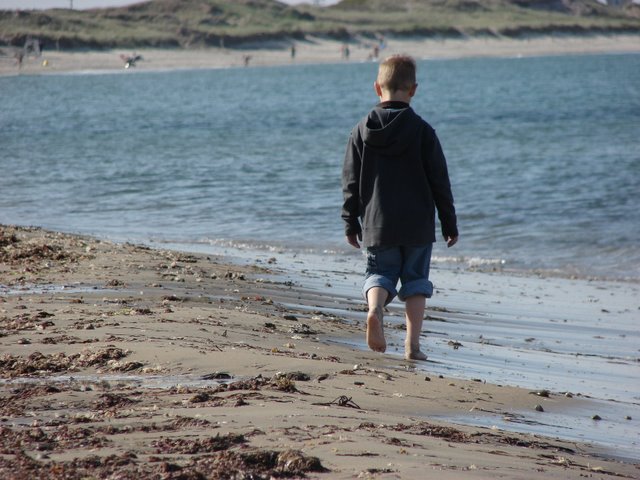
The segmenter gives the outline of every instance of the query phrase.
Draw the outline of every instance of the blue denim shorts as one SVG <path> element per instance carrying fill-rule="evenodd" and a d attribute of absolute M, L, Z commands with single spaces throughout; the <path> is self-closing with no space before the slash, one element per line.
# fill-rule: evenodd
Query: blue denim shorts
<path fill-rule="evenodd" d="M 399 299 L 403 301 L 407 298 L 416 295 L 423 295 L 429 299 L 433 293 L 433 285 L 429 280 L 429 274 L 432 249 L 432 244 L 418 247 L 368 247 L 366 252 L 367 263 L 363 294 L 366 300 L 368 290 L 374 287 L 381 287 L 389 292 L 388 303 L 397 295 Z M 395 289 L 399 279 L 401 283 L 401 288 L 399 292 Z"/>

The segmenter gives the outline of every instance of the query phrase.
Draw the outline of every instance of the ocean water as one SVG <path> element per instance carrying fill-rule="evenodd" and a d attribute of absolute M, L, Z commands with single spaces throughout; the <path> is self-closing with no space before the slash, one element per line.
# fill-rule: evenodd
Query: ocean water
<path fill-rule="evenodd" d="M 0 78 L 0 222 L 44 227 L 128 241 L 228 245 L 347 255 L 357 254 L 345 245 L 340 215 L 341 200 L 340 171 L 349 130 L 376 102 L 372 87 L 377 65 L 370 63 L 151 72 L 131 71 Z M 556 271 L 561 273 L 640 279 L 640 82 L 640 55 L 590 55 L 526 58 L 427 60 L 419 61 L 419 89 L 412 106 L 436 128 L 447 155 L 461 231 L 460 244 L 448 251 L 441 241 L 435 250 L 435 261 Z"/>

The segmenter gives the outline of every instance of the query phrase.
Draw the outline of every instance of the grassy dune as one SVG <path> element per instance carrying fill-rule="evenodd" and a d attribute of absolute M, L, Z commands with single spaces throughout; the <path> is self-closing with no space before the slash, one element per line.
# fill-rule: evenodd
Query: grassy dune
<path fill-rule="evenodd" d="M 294 7 L 272 0 L 153 0 L 125 7 L 81 11 L 65 9 L 54 9 L 42 11 L 0 11 L 0 44 L 22 46 L 28 36 L 38 37 L 49 45 L 64 48 L 165 47 L 240 46 L 249 42 L 275 41 L 314 35 L 346 39 L 358 35 L 410 35 L 433 36 L 500 35 L 511 36 L 558 33 L 596 33 L 640 32 L 640 7 L 629 0 L 618 6 L 605 6 L 593 0 L 397 0 L 345 0 L 331 7 L 316 7 L 308 5 Z"/>

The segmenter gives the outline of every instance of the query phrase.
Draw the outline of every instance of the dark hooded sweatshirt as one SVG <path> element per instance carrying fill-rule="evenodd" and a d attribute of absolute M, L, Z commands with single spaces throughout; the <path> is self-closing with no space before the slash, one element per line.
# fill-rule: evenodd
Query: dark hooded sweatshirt
<path fill-rule="evenodd" d="M 446 162 L 440 143 L 433 128 L 413 111 L 408 104 L 401 102 L 383 102 L 377 106 L 352 130 L 344 160 L 342 183 L 344 200 L 342 212 L 346 235 L 362 233 L 364 246 L 420 246 L 435 242 L 435 210 L 437 209 L 443 236 L 448 237 L 458 236 L 455 211 Z"/>

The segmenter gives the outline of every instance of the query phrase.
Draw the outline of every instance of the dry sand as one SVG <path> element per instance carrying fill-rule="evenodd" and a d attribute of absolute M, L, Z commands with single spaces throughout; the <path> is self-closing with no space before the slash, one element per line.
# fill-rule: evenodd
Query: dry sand
<path fill-rule="evenodd" d="M 387 47 L 380 52 L 380 56 L 396 53 L 407 53 L 419 58 L 504 57 L 592 53 L 640 53 L 640 35 L 608 35 L 574 36 L 559 36 L 535 37 L 524 39 L 496 38 L 492 37 L 461 39 L 387 39 Z M 143 49 L 136 51 L 144 58 L 129 70 L 142 71 L 240 67 L 244 65 L 244 58 L 249 57 L 249 66 L 280 65 L 314 63 L 331 63 L 345 61 L 341 55 L 342 43 L 334 41 L 310 37 L 303 41 L 295 41 L 296 55 L 292 60 L 288 44 L 265 44 L 240 50 L 215 48 L 182 50 L 174 49 Z M 18 67 L 11 48 L 5 47 L 0 55 L 0 75 L 34 74 L 70 72 L 122 71 L 125 64 L 120 56 L 135 53 L 129 50 L 87 51 L 66 52 L 47 50 L 39 57 L 25 57 L 21 68 Z M 370 60 L 373 52 L 373 43 L 365 38 L 350 45 L 349 62 L 360 62 Z"/>
<path fill-rule="evenodd" d="M 345 479 L 349 478 L 456 479 L 462 478 L 551 479 L 640 478 L 640 466 L 601 458 L 592 446 L 487 428 L 463 427 L 432 420 L 435 415 L 457 416 L 476 408 L 488 411 L 524 411 L 539 405 L 547 410 L 575 408 L 584 399 L 557 394 L 426 375 L 413 363 L 331 342 L 329 338 L 363 339 L 362 325 L 332 313 L 325 306 L 341 300 L 329 291 L 325 300 L 283 279 L 277 261 L 234 266 L 221 258 L 109 242 L 41 230 L 1 226 L 0 231 L 0 372 L 0 477 L 4 479 L 43 478 L 300 478 Z"/>

